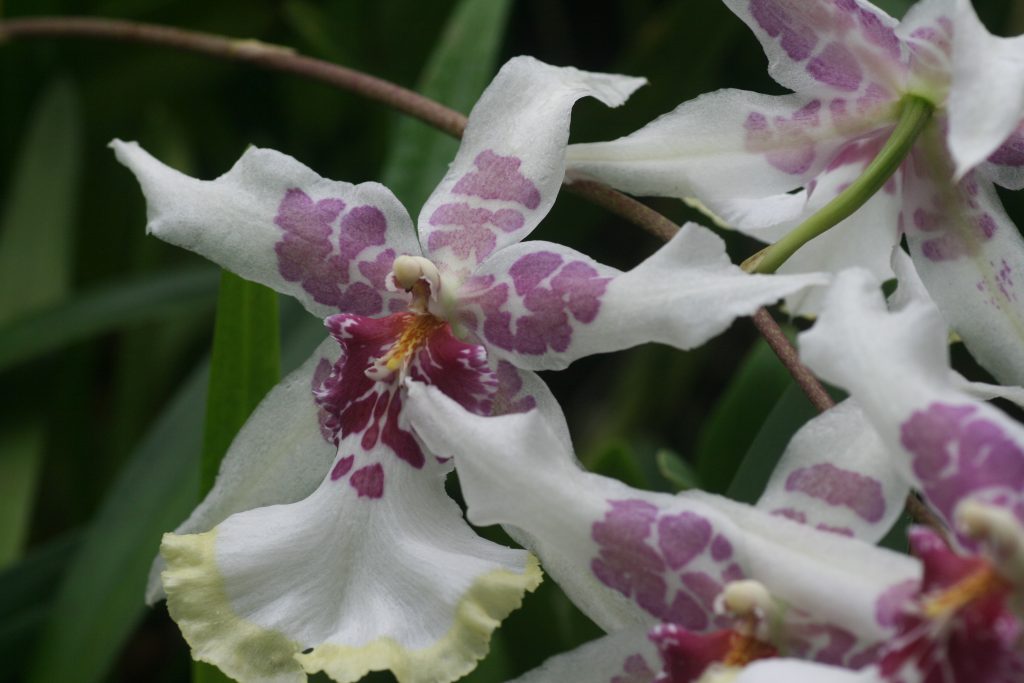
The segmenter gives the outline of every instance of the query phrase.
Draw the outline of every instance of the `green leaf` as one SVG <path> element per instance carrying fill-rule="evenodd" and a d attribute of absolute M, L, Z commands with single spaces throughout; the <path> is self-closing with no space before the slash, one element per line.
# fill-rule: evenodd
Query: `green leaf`
<path fill-rule="evenodd" d="M 18 294 L 0 298 L 0 322 L 6 322 L 20 315 L 54 303 L 65 295 L 71 280 L 70 261 L 80 159 L 81 135 L 77 96 L 69 83 L 57 82 L 45 91 L 35 112 L 14 171 L 13 181 L 0 224 L 0 292 Z"/>
<path fill-rule="evenodd" d="M 732 499 L 751 504 L 755 503 L 762 493 L 765 485 L 793 435 L 804 424 L 818 413 L 798 386 L 794 383 L 788 386 L 764 422 L 743 458 L 727 491 L 726 495 Z"/>
<path fill-rule="evenodd" d="M 222 271 L 212 352 L 203 445 L 200 498 L 211 489 L 221 461 L 235 435 L 264 396 L 280 380 L 280 350 L 277 293 L 264 286 L 247 281 L 227 271 Z"/>
<path fill-rule="evenodd" d="M 192 372 L 134 451 L 85 534 L 81 548 L 70 565 L 35 653 L 28 683 L 93 683 L 103 679 L 122 645 L 144 612 L 143 593 L 151 562 L 156 555 L 162 533 L 176 527 L 194 507 L 198 496 L 206 393 L 209 383 L 209 362 L 205 362 Z M 287 371 L 297 366 L 324 337 L 322 323 L 295 306 L 281 328 L 287 332 L 281 354 Z"/>
<path fill-rule="evenodd" d="M 26 541 L 31 519 L 31 512 L 45 441 L 45 428 L 40 420 L 35 419 L 6 427 L 0 434 L 0 568 L 19 558 Z"/>
<path fill-rule="evenodd" d="M 74 532 L 32 549 L 24 558 L 0 573 L 0 659 L 4 664 L 0 674 L 0 681 L 22 681 L 33 644 L 50 611 L 54 599 L 53 593 L 80 541 L 80 534 Z"/>
<path fill-rule="evenodd" d="M 265 395 L 280 380 L 280 351 L 277 294 L 266 287 L 243 279 L 227 271 L 222 271 L 213 344 L 201 462 L 200 499 L 212 488 L 222 459 L 236 434 Z M 201 662 L 194 662 L 193 681 L 200 683 L 215 683 L 231 680 L 215 667 Z"/>
<path fill-rule="evenodd" d="M 774 407 L 791 380 L 788 373 L 765 342 L 758 339 L 741 363 L 730 384 L 714 408 L 701 433 L 695 453 L 695 471 L 705 490 L 718 493 L 724 492 L 729 485 L 762 424 Z"/>
<path fill-rule="evenodd" d="M 103 678 L 123 643 L 141 617 L 143 609 L 143 594 L 150 565 L 156 554 L 162 532 L 174 528 L 194 506 L 199 484 L 199 463 L 208 369 L 205 363 L 190 375 L 165 411 L 142 440 L 108 494 L 84 536 L 81 548 L 71 563 L 56 598 L 52 613 L 39 643 L 27 680 L 31 683 L 90 683 Z"/>
<path fill-rule="evenodd" d="M 418 91 L 459 111 L 468 112 L 494 75 L 495 64 L 504 34 L 510 4 L 509 0 L 461 0 L 454 10 L 438 43 L 420 77 Z M 415 216 L 416 210 L 423 205 L 446 171 L 458 148 L 458 141 L 410 117 L 402 117 L 397 121 L 382 180 Z"/>
<path fill-rule="evenodd" d="M 701 488 L 696 472 L 679 454 L 669 449 L 659 449 L 654 456 L 659 473 L 669 482 L 673 485 L 674 490 L 678 491 Z"/>
<path fill-rule="evenodd" d="M 66 295 L 71 279 L 70 260 L 80 161 L 81 134 L 77 95 L 69 83 L 60 80 L 45 90 L 32 116 L 32 122 L 14 168 L 13 182 L 0 222 L 0 293 L 0 324 L 60 300 Z M 19 558 L 27 539 L 46 440 L 45 425 L 34 418 L 26 422 L 21 416 L 10 416 L 14 424 L 0 426 L 0 568 Z"/>
<path fill-rule="evenodd" d="M 640 464 L 640 459 L 627 442 L 620 440 L 613 440 L 602 447 L 588 463 L 588 468 L 595 473 L 614 478 L 636 488 L 648 488 L 649 483 Z"/>
<path fill-rule="evenodd" d="M 66 302 L 20 318 L 0 328 L 0 371 L 35 359 L 91 337 L 135 324 L 162 319 L 181 313 L 212 307 L 216 299 L 218 276 L 216 269 L 206 267 L 167 273 L 101 287 Z"/>

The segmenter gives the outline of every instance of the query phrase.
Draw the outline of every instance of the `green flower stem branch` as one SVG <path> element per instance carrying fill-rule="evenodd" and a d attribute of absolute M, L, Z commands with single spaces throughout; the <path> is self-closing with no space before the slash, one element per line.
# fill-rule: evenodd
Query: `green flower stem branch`
<path fill-rule="evenodd" d="M 747 266 L 752 272 L 768 274 L 773 273 L 804 244 L 835 226 L 865 204 L 875 193 L 879 191 L 900 166 L 909 153 L 914 143 L 929 121 L 934 111 L 934 104 L 919 96 L 909 95 L 902 100 L 899 117 L 891 135 L 877 155 L 859 177 L 837 196 L 778 241 L 766 248 L 749 260 Z"/>
<path fill-rule="evenodd" d="M 0 43 L 8 40 L 31 38 L 82 38 L 134 42 L 183 50 L 254 65 L 325 83 L 358 94 L 416 118 L 454 137 L 460 137 L 466 125 L 466 117 L 462 114 L 406 88 L 361 72 L 328 62 L 300 55 L 288 48 L 250 40 L 243 40 L 169 27 L 118 20 L 83 17 L 28 17 L 0 21 Z M 679 228 L 674 222 L 640 202 L 599 183 L 588 181 L 578 181 L 567 186 L 572 192 L 638 226 L 662 240 L 668 240 Z M 753 318 L 755 325 L 815 407 L 823 412 L 834 404 L 819 381 L 799 360 L 797 353 L 777 323 L 766 310 L 760 309 Z"/>

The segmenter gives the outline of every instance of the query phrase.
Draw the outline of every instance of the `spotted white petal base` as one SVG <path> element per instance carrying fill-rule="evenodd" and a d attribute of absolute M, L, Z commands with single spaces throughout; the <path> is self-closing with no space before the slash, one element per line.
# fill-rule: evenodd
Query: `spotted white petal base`
<path fill-rule="evenodd" d="M 444 468 L 433 461 L 416 470 L 390 453 L 361 452 L 356 458 L 345 454 L 348 444 L 343 439 L 339 459 L 317 490 L 299 503 L 260 508 L 232 516 L 207 534 L 165 536 L 161 552 L 168 566 L 162 575 L 170 612 L 193 649 L 193 658 L 212 663 L 239 681 L 279 682 L 304 681 L 307 673 L 323 671 L 339 682 L 355 681 L 373 670 L 390 669 L 401 683 L 429 683 L 454 680 L 469 672 L 487 651 L 491 632 L 542 579 L 536 561 L 525 551 L 506 548 L 481 539 L 463 521 L 460 510 L 443 491 Z"/>

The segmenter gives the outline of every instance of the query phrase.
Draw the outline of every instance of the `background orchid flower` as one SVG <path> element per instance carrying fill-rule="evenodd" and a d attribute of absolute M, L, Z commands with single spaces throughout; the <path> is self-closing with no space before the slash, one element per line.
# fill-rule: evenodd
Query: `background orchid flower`
<path fill-rule="evenodd" d="M 952 682 L 1017 680 L 1024 672 L 1024 655 L 1020 640 L 1024 625 L 1016 608 L 1024 593 L 1024 427 L 980 398 L 948 369 L 947 327 L 935 306 L 925 297 L 905 294 L 890 311 L 886 307 L 876 280 L 863 270 L 841 274 L 827 296 L 825 310 L 813 328 L 800 336 L 802 356 L 817 373 L 848 390 L 885 443 L 902 477 L 916 488 L 956 534 L 958 552 L 953 552 L 935 532 L 921 528 L 911 533 L 912 547 L 925 563 L 925 581 L 896 614 L 899 635 L 883 649 L 881 669 L 886 681 L 927 680 L 942 673 Z"/>
<path fill-rule="evenodd" d="M 836 271 L 857 264 L 884 279 L 892 276 L 888 261 L 891 247 L 906 233 L 914 262 L 941 311 L 980 363 L 1005 383 L 1024 384 L 1024 295 L 1021 274 L 1024 263 L 1024 242 L 998 202 L 993 183 L 1020 188 L 1024 158 L 1016 125 L 1022 117 L 1020 98 L 996 96 L 1020 76 L 1007 76 L 1020 61 L 1020 42 L 1000 43 L 1000 57 L 1012 52 L 1016 60 L 1000 59 L 987 48 L 997 40 L 987 35 L 966 0 L 936 0 L 917 3 L 900 23 L 864 0 L 724 0 L 755 33 L 769 58 L 769 74 L 795 94 L 773 96 L 723 89 L 684 104 L 635 133 L 612 142 L 571 146 L 569 154 L 569 174 L 594 178 L 635 194 L 695 197 L 726 223 L 765 241 L 775 241 L 812 216 L 857 180 L 882 148 L 909 102 L 925 101 L 936 110 L 897 174 L 849 218 L 801 248 L 782 266 L 781 272 Z M 788 302 L 798 313 L 820 310 L 820 293 L 809 292 Z M 987 111 L 977 132 L 972 114 L 983 106 Z"/>
<path fill-rule="evenodd" d="M 470 412 L 496 414 L 536 408 L 556 418 L 560 411 L 530 368 L 560 368 L 582 355 L 658 340 L 685 348 L 701 343 L 740 315 L 823 279 L 819 276 L 753 278 L 729 263 L 720 240 L 699 226 L 688 226 L 667 246 L 630 273 L 621 273 L 558 245 L 540 242 L 519 243 L 548 211 L 560 186 L 571 104 L 587 94 L 617 106 L 642 80 L 552 67 L 521 57 L 504 67 L 473 110 L 458 156 L 420 214 L 418 243 L 407 215 L 388 190 L 372 182 L 356 186 L 324 180 L 289 157 L 267 150 L 249 150 L 229 173 L 209 183 L 188 178 L 161 164 L 132 143 L 113 143 L 119 159 L 135 172 L 149 201 L 149 231 L 166 240 L 190 248 L 247 277 L 299 298 L 310 311 L 323 316 L 342 352 L 339 358 L 322 349 L 270 396 L 228 454 L 216 487 L 186 523 L 163 542 L 163 582 L 170 610 L 199 657 L 246 681 L 282 676 L 292 680 L 322 669 L 337 680 L 355 680 L 371 669 L 391 668 L 402 681 L 451 680 L 465 673 L 486 650 L 489 633 L 540 578 L 527 554 L 485 542 L 472 533 L 443 489 L 445 452 L 424 450 L 405 422 L 403 378 L 432 383 Z M 276 438 L 258 461 L 247 458 L 251 435 L 270 429 L 303 434 L 295 443 L 305 446 L 320 433 L 335 457 L 326 461 L 319 443 L 313 458 Z M 278 491 L 272 483 L 279 475 L 289 480 Z M 382 592 L 394 592 L 393 601 L 380 602 Z"/>
<path fill-rule="evenodd" d="M 660 623 L 671 623 L 696 633 L 730 627 L 730 620 L 715 612 L 715 601 L 727 583 L 747 578 L 761 582 L 785 607 L 779 636 L 791 653 L 807 659 L 855 667 L 869 664 L 892 629 L 884 623 L 889 604 L 917 581 L 919 566 L 913 559 L 844 536 L 820 531 L 723 498 L 692 490 L 673 496 L 634 489 L 612 479 L 583 471 L 556 430 L 535 412 L 497 417 L 473 416 L 431 387 L 411 385 L 408 412 L 418 434 L 430 448 L 454 454 L 470 519 L 479 525 L 499 523 L 540 557 L 546 570 L 584 612 L 611 635 L 621 657 L 608 672 L 610 680 L 630 681 L 643 672 L 631 649 L 641 647 L 646 631 Z"/>

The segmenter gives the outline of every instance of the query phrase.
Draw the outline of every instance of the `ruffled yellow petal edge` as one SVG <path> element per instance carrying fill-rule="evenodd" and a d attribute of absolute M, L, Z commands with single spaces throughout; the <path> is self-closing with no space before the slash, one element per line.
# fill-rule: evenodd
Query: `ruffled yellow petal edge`
<path fill-rule="evenodd" d="M 192 658 L 218 666 L 225 674 L 242 682 L 302 683 L 307 674 L 322 671 L 340 683 L 354 683 L 371 671 L 390 669 L 400 683 L 449 683 L 469 673 L 488 652 L 491 635 L 502 620 L 522 604 L 523 595 L 536 589 L 543 579 L 537 558 L 530 554 L 522 574 L 500 568 L 477 578 L 456 607 L 454 624 L 445 636 L 429 647 L 410 651 L 391 638 L 381 638 L 358 648 L 325 643 L 302 655 L 300 645 L 280 632 L 268 630 L 239 617 L 229 604 L 215 560 L 215 531 L 189 535 L 165 534 L 160 549 L 168 567 L 161 575 L 167 596 L 168 610 L 192 649 Z"/>

